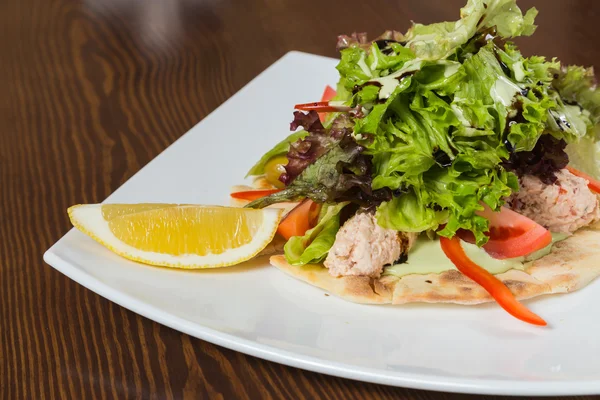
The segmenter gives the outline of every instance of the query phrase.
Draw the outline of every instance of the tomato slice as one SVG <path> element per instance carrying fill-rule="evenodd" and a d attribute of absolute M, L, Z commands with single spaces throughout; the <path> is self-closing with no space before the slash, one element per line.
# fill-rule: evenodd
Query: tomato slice
<path fill-rule="evenodd" d="M 450 239 L 443 237 L 440 238 L 440 243 L 443 251 L 461 273 L 473 280 L 485 289 L 498 303 L 503 308 L 509 313 L 515 317 L 525 322 L 536 325 L 543 326 L 547 325 L 546 321 L 520 303 L 504 283 L 486 270 L 478 265 L 468 258 L 463 249 L 459 238 L 455 236 L 454 238 Z"/>
<path fill-rule="evenodd" d="M 567 168 L 572 174 L 585 179 L 588 181 L 588 185 L 589 189 L 596 193 L 600 193 L 600 181 L 595 179 L 589 175 L 576 169 L 569 166 L 567 166 Z"/>
<path fill-rule="evenodd" d="M 478 215 L 484 217 L 490 221 L 489 241 L 483 247 L 486 252 L 496 259 L 504 259 L 524 256 L 530 254 L 547 246 L 551 243 L 552 239 L 551 233 L 546 229 L 532 220 L 505 207 L 502 207 L 499 212 L 494 212 L 486 204 L 484 211 L 477 212 Z M 473 234 L 469 231 L 462 230 L 457 233 L 460 238 L 470 243 L 475 243 Z"/>
<path fill-rule="evenodd" d="M 337 94 L 336 90 L 334 89 L 329 85 L 327 85 L 324 90 L 321 100 L 322 101 L 329 101 L 333 99 Z"/>
<path fill-rule="evenodd" d="M 255 190 L 236 192 L 229 194 L 232 198 L 252 201 L 260 198 L 265 197 L 278 192 L 282 189 L 269 189 L 267 190 Z"/>
<path fill-rule="evenodd" d="M 327 85 L 325 88 L 321 98 L 321 102 L 328 102 L 334 98 L 337 94 L 336 90 L 331 87 L 331 86 Z M 329 113 L 319 113 L 319 117 L 322 122 L 326 121 L 327 115 Z"/>
<path fill-rule="evenodd" d="M 288 240 L 293 236 L 303 236 L 307 230 L 311 229 L 316 223 L 320 208 L 320 205 L 309 199 L 305 199 L 291 211 L 287 215 L 281 222 L 278 228 L 277 232 L 287 240 Z"/>

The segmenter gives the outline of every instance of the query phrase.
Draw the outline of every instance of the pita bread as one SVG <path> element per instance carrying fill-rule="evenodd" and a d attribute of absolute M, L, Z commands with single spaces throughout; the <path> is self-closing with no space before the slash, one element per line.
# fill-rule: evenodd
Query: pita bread
<path fill-rule="evenodd" d="M 415 302 L 438 303 L 453 303 L 470 305 L 493 301 L 490 295 L 479 285 L 456 270 L 446 271 L 440 274 L 408 275 L 400 278 L 392 276 L 384 276 L 378 279 L 358 276 L 334 277 L 329 274 L 327 269 L 321 265 L 293 266 L 287 263 L 283 255 L 274 255 L 269 259 L 272 265 L 298 279 L 311 284 L 349 301 L 367 304 L 402 304 Z M 496 275 L 513 293 L 519 299 L 526 299 L 547 294 L 565 293 L 577 290 L 587 285 L 600 274 L 600 224 L 581 230 L 568 238 L 555 244 L 550 254 L 527 264 L 525 270 L 512 270 Z"/>

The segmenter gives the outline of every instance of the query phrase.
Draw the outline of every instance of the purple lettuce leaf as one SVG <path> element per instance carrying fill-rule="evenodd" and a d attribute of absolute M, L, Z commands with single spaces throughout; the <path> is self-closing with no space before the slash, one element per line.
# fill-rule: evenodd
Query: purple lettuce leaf
<path fill-rule="evenodd" d="M 555 138 L 549 134 L 542 134 L 532 151 L 512 152 L 510 158 L 501 164 L 508 170 L 514 172 L 519 176 L 528 175 L 532 175 L 538 177 L 544 184 L 554 184 L 557 179 L 555 173 L 559 170 L 564 169 L 567 165 L 569 161 L 568 155 L 565 151 L 566 143 L 564 140 Z"/>
<path fill-rule="evenodd" d="M 363 207 L 391 199 L 391 191 L 372 191 L 371 157 L 362 153 L 366 150 L 352 138 L 352 119 L 346 114 L 340 114 L 332 123 L 331 127 L 325 129 L 319 120 L 316 111 L 307 114 L 295 113 L 295 118 L 291 125 L 292 130 L 302 127 L 311 133 L 308 136 L 292 144 L 288 153 L 289 161 L 285 172 L 280 179 L 287 185 L 283 191 L 254 201 L 246 206 L 252 208 L 261 208 L 284 201 L 296 201 L 303 198 L 309 198 L 318 203 L 346 201 L 351 201 Z"/>
<path fill-rule="evenodd" d="M 285 167 L 286 172 L 281 175 L 280 179 L 286 186 L 290 184 L 310 165 L 336 145 L 345 136 L 349 135 L 352 131 L 352 122 L 348 115 L 342 114 L 334 120 L 329 130 L 325 129 L 320 120 L 317 112 L 313 111 L 306 113 L 295 111 L 294 118 L 290 125 L 290 130 L 295 130 L 301 127 L 309 133 L 306 137 L 291 144 L 287 155 L 288 163 Z"/>

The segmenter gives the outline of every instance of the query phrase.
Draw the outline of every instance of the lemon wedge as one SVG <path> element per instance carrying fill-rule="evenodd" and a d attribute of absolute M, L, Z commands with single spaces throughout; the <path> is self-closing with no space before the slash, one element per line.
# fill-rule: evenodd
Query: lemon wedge
<path fill-rule="evenodd" d="M 254 257 L 270 243 L 276 232 L 283 210 L 273 209 L 258 210 L 232 207 L 147 203 L 149 204 L 100 204 L 76 205 L 68 209 L 69 218 L 74 226 L 115 253 L 128 259 L 153 265 L 181 268 L 213 268 L 234 265 Z"/>

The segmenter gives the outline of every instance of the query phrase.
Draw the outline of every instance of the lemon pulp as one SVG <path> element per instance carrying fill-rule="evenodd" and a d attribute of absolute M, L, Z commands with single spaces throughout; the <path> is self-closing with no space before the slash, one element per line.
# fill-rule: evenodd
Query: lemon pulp
<path fill-rule="evenodd" d="M 263 213 L 259 210 L 231 208 L 161 205 L 156 205 L 152 208 L 148 205 L 143 205 L 138 212 L 125 209 L 110 208 L 105 211 L 103 205 L 103 217 L 108 220 L 109 228 L 116 238 L 137 249 L 143 251 L 175 255 L 193 254 L 197 255 L 220 254 L 232 248 L 236 248 L 249 243 L 261 227 L 263 222 Z M 223 229 L 224 225 L 230 229 Z"/>
<path fill-rule="evenodd" d="M 126 215 L 141 212 L 155 210 L 164 208 L 177 207 L 177 204 L 159 203 L 141 203 L 137 204 L 103 204 L 101 207 L 102 215 L 105 220 L 109 221 L 115 218 Z"/>

